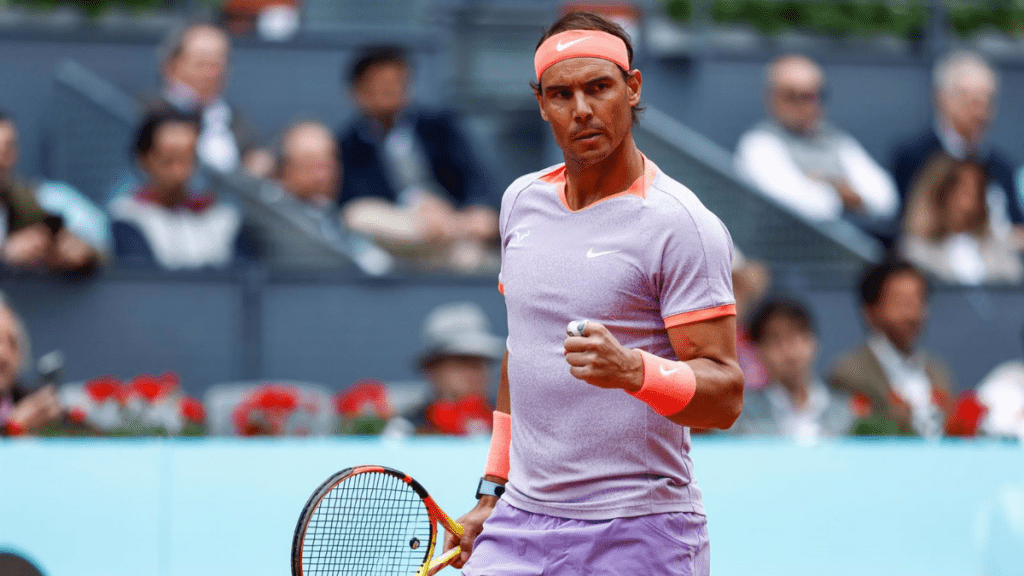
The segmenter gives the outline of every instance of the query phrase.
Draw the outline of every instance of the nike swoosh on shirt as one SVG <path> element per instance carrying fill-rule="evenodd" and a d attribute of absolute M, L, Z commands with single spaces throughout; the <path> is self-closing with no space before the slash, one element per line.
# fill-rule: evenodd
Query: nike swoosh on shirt
<path fill-rule="evenodd" d="M 664 366 L 659 366 L 659 370 L 662 376 L 668 376 L 678 371 L 680 368 L 678 367 L 671 370 L 666 370 Z"/>
<path fill-rule="evenodd" d="M 582 37 L 584 38 L 579 38 L 568 42 L 564 44 L 560 41 L 556 44 L 556 50 L 559 52 L 563 51 L 573 45 L 586 40 L 588 40 L 592 37 Z"/>
<path fill-rule="evenodd" d="M 590 248 L 587 253 L 587 258 L 595 258 L 597 257 L 615 253 L 622 251 L 620 250 L 615 250 L 595 252 L 593 248 Z"/>

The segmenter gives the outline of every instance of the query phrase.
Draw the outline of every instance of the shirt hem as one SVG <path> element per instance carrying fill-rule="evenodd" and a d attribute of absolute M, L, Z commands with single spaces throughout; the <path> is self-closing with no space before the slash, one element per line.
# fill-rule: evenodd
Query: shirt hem
<path fill-rule="evenodd" d="M 506 492 L 501 498 L 511 506 L 530 513 L 547 515 L 559 518 L 596 521 L 643 516 L 654 514 L 680 512 L 706 515 L 701 502 L 669 501 L 648 504 L 597 509 L 576 509 L 557 504 L 553 505 L 542 504 L 518 498 L 510 492 Z"/>

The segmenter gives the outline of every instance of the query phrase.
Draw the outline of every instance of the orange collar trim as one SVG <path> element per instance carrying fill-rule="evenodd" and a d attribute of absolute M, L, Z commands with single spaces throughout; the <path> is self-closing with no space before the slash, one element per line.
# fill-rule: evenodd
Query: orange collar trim
<path fill-rule="evenodd" d="M 644 165 L 643 173 L 625 190 L 605 197 L 583 208 L 576 210 L 569 207 L 566 197 L 566 169 L 564 163 L 540 177 L 539 180 L 546 183 L 556 185 L 559 198 L 563 206 L 571 212 L 578 212 L 584 210 L 607 200 L 627 195 L 633 195 L 645 199 L 658 171 L 658 167 L 644 155 L 642 154 Z"/>

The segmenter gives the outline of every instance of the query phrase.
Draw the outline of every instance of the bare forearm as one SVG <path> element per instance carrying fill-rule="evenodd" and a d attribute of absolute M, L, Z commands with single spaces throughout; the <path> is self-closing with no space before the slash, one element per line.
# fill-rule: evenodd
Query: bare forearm
<path fill-rule="evenodd" d="M 736 421 L 742 409 L 744 384 L 743 374 L 737 362 L 731 361 L 721 362 L 705 358 L 698 358 L 685 362 L 693 369 L 696 379 L 696 388 L 693 398 L 683 410 L 668 417 L 674 422 L 681 425 L 698 428 L 710 428 L 727 429 Z"/>

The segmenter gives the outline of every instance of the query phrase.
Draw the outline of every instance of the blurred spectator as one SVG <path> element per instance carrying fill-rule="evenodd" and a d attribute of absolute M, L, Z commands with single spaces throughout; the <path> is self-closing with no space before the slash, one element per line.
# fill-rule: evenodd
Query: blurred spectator
<path fill-rule="evenodd" d="M 821 438 L 844 435 L 849 432 L 853 421 L 849 398 L 844 394 L 831 391 L 814 372 L 818 344 L 813 320 L 808 310 L 798 302 L 782 298 L 769 300 L 752 317 L 750 332 L 769 373 L 770 384 L 761 390 L 748 390 L 744 397 L 744 407 L 735 429 L 741 433 L 782 435 L 801 441 L 813 441 Z"/>
<path fill-rule="evenodd" d="M 21 320 L 12 308 L 0 297 L 0 435 L 10 435 L 33 434 L 39 432 L 42 427 L 58 421 L 63 414 L 54 386 L 46 386 L 34 392 L 29 392 L 18 379 L 31 358 L 28 335 Z"/>
<path fill-rule="evenodd" d="M 236 210 L 215 200 L 209 193 L 197 193 L 190 190 L 189 182 L 196 165 L 196 148 L 199 137 L 199 124 L 197 118 L 170 111 L 148 115 L 137 131 L 133 148 L 137 163 L 148 178 L 134 194 L 115 198 L 110 207 L 116 255 L 122 262 L 133 265 L 148 265 L 170 270 L 228 266 L 242 251 L 240 236 L 241 218 Z"/>
<path fill-rule="evenodd" d="M 0 211 L 0 256 L 7 265 L 23 268 L 44 268 L 52 270 L 84 271 L 98 265 L 102 260 L 107 226 L 106 219 L 98 208 L 68 186 L 57 183 L 33 184 L 19 177 L 14 171 L 19 155 L 17 126 L 10 117 L 0 111 L 0 201 L 5 206 Z M 40 200 L 46 205 L 46 209 L 40 205 Z"/>
<path fill-rule="evenodd" d="M 410 105 L 409 84 L 410 68 L 404 52 L 397 48 L 369 48 L 356 61 L 348 75 L 352 96 L 362 115 L 340 136 L 340 145 L 346 169 L 340 202 L 345 222 L 351 230 L 365 234 L 416 267 L 452 269 L 462 271 L 497 269 L 498 259 L 495 241 L 498 233 L 497 197 L 452 113 L 420 110 Z"/>
<path fill-rule="evenodd" d="M 340 222 L 337 200 L 342 171 L 336 140 L 328 128 L 317 122 L 301 121 L 286 128 L 280 137 L 276 179 L 261 182 L 256 185 L 239 187 L 243 195 L 246 226 L 252 231 L 261 260 L 274 267 L 337 269 L 358 268 L 368 274 L 379 275 L 390 271 L 394 263 L 391 256 L 366 239 L 349 233 Z M 249 189 L 255 189 L 256 193 L 248 194 Z"/>
<path fill-rule="evenodd" d="M 1024 275 L 1024 265 L 1008 237 L 996 235 L 991 224 L 986 196 L 987 182 L 986 166 L 975 161 L 957 159 L 940 152 L 921 171 L 910 195 L 901 242 L 901 250 L 906 258 L 924 270 L 947 282 L 974 285 L 985 283 L 1019 283 Z"/>
<path fill-rule="evenodd" d="M 416 419 L 417 429 L 429 433 L 464 435 L 490 433 L 494 406 L 488 398 L 488 386 L 491 381 L 491 366 L 504 354 L 504 341 L 490 332 L 489 322 L 480 307 L 471 302 L 454 302 L 437 307 L 428 314 L 423 324 L 423 335 L 426 346 L 420 357 L 420 365 L 433 390 L 433 398 Z"/>
<path fill-rule="evenodd" d="M 978 400 L 987 409 L 980 426 L 982 433 L 989 436 L 1012 438 L 1024 441 L 1024 353 L 1019 359 L 1006 362 L 994 368 L 982 381 L 978 386 L 976 395 Z"/>
<path fill-rule="evenodd" d="M 273 160 L 270 152 L 257 146 L 256 132 L 236 107 L 225 100 L 223 94 L 227 78 L 231 45 L 230 36 L 220 27 L 206 23 L 194 23 L 173 31 L 165 41 L 160 54 L 163 85 L 159 94 L 146 101 L 149 112 L 173 110 L 185 114 L 197 114 L 201 119 L 201 131 L 197 152 L 202 163 L 220 172 L 229 173 L 242 168 L 255 177 L 266 177 L 273 170 Z"/>
<path fill-rule="evenodd" d="M 766 73 L 766 100 L 770 117 L 743 135 L 738 144 L 735 161 L 737 171 L 772 198 L 810 220 L 836 220 L 844 214 L 854 215 L 864 222 L 871 220 L 891 220 L 897 214 L 898 200 L 893 179 L 876 163 L 852 136 L 824 120 L 825 81 L 821 68 L 808 57 L 788 54 L 770 63 Z"/>
<path fill-rule="evenodd" d="M 921 272 L 905 261 L 891 260 L 869 267 L 860 285 L 862 310 L 870 332 L 866 342 L 838 359 L 828 379 L 831 385 L 852 395 L 855 414 L 861 419 L 853 427 L 854 434 L 877 435 L 918 435 L 935 438 L 941 434 L 949 402 L 947 393 L 952 387 L 952 380 L 946 363 L 920 348 L 919 342 L 927 315 L 928 284 Z"/>
<path fill-rule="evenodd" d="M 760 302 L 771 282 L 770 273 L 762 262 L 746 259 L 738 248 L 734 248 L 734 256 L 732 264 L 732 278 L 736 304 L 737 332 L 737 357 L 743 372 L 747 389 L 759 389 L 768 384 L 767 371 L 750 337 L 748 326 L 751 313 Z"/>
<path fill-rule="evenodd" d="M 1006 156 L 984 141 L 987 130 L 995 115 L 995 106 L 998 93 L 998 79 L 996 73 L 981 56 L 970 52 L 957 51 L 949 54 L 938 61 L 934 67 L 933 78 L 936 117 L 934 126 L 915 137 L 898 145 L 893 152 L 893 172 L 905 209 L 914 182 L 932 157 L 942 152 L 961 160 L 972 159 L 983 165 L 987 176 L 987 198 L 990 208 L 989 212 L 997 233 L 1005 232 L 1011 225 L 1015 246 L 1024 249 L 1024 202 L 1014 181 L 1014 168 Z"/>

